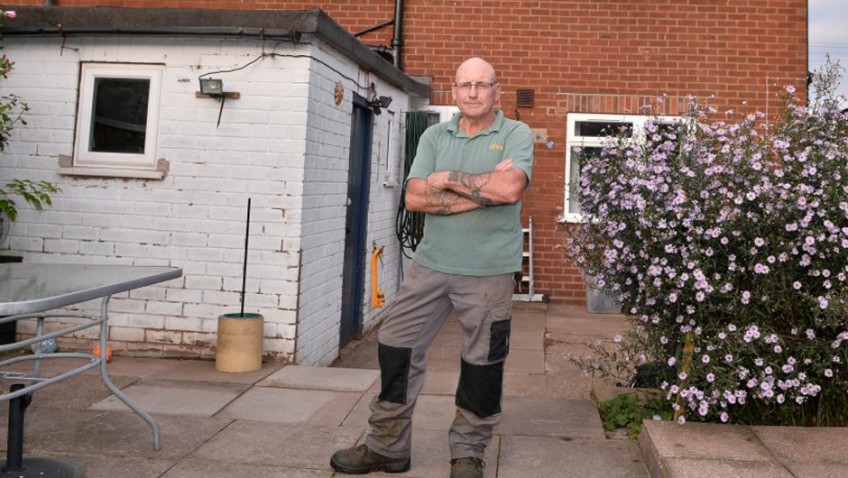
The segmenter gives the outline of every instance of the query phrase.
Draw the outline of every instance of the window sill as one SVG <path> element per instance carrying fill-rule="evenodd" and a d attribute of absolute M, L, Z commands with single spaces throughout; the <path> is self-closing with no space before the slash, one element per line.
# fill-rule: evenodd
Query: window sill
<path fill-rule="evenodd" d="M 585 222 L 581 214 L 572 213 L 568 213 L 557 217 L 556 221 L 561 224 L 566 224 L 581 223 Z"/>
<path fill-rule="evenodd" d="M 161 180 L 167 175 L 169 168 L 169 162 L 163 158 L 158 160 L 156 169 L 140 169 L 113 167 L 77 166 L 73 166 L 73 160 L 70 156 L 60 155 L 59 162 L 58 174 L 68 176 L 97 177 L 113 178 L 146 179 Z"/>
<path fill-rule="evenodd" d="M 88 167 L 60 167 L 58 171 L 59 175 L 76 176 L 99 177 L 150 179 L 155 179 L 162 180 L 165 176 L 167 171 L 108 168 Z"/>

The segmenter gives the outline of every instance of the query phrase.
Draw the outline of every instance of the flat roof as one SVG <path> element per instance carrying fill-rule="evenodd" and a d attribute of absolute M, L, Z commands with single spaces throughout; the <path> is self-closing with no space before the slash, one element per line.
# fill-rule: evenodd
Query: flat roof
<path fill-rule="evenodd" d="M 218 36 L 249 37 L 296 41 L 305 33 L 315 35 L 339 50 L 362 68 L 375 74 L 391 84 L 414 96 L 427 97 L 430 93 L 430 87 L 413 79 L 377 54 L 344 29 L 322 10 L 230 10 L 162 8 L 80 7 L 37 7 L 15 6 L 1 8 L 17 11 L 17 18 L 5 21 L 0 31 L 4 36 L 45 35 L 117 35 Z"/>

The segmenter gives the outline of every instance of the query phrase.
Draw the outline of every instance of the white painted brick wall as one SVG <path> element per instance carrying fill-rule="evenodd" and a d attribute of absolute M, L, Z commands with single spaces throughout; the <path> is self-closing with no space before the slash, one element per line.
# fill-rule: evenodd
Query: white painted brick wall
<path fill-rule="evenodd" d="M 379 284 L 390 298 L 397 281 L 393 215 L 400 189 L 381 185 L 392 180 L 388 165 L 402 156 L 400 117 L 409 104 L 408 96 L 358 68 L 328 46 L 276 44 L 276 52 L 299 56 L 266 58 L 243 70 L 219 74 L 227 91 L 239 91 L 242 98 L 225 102 L 220 127 L 216 127 L 220 102 L 195 98 L 199 74 L 235 68 L 255 58 L 263 49 L 258 41 L 249 40 L 77 37 L 67 39 L 69 49 L 59 50 L 56 38 L 5 38 L 5 53 L 16 62 L 16 68 L 2 86 L 2 94 L 15 93 L 29 103 L 28 125 L 17 127 L 0 163 L 0 180 L 15 177 L 54 181 L 63 189 L 50 209 L 38 213 L 23 205 L 7 246 L 31 262 L 173 265 L 183 269 L 184 277 L 111 299 L 110 320 L 115 349 L 144 355 L 187 354 L 209 357 L 219 314 L 238 311 L 241 285 L 246 198 L 252 197 L 250 248 L 245 311 L 265 314 L 265 353 L 307 364 L 329 364 L 338 354 L 340 305 L 352 90 L 366 97 L 368 84 L 373 81 L 379 94 L 393 96 L 392 114 L 375 117 L 368 241 L 387 247 Z M 170 171 L 162 181 L 58 176 L 57 156 L 73 154 L 79 71 L 81 61 L 164 63 L 157 155 L 169 161 Z M 363 308 L 365 329 L 372 327 L 379 311 L 369 309 L 370 283 L 366 275 Z M 333 88 L 339 79 L 345 84 L 345 100 L 337 107 L 333 102 Z M 88 302 L 81 309 L 96 313 L 100 304 Z"/>

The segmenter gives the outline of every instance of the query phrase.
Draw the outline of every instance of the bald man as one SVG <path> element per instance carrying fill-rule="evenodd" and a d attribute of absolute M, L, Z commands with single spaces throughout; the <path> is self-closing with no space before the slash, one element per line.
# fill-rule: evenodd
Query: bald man
<path fill-rule="evenodd" d="M 456 415 L 449 432 L 451 478 L 483 478 L 483 455 L 501 413 L 503 368 L 508 353 L 514 274 L 521 270 L 523 239 L 520 217 L 521 198 L 530 182 L 533 146 L 531 130 L 525 124 L 505 118 L 497 107 L 501 92 L 493 66 L 481 58 L 469 58 L 458 67 L 452 89 L 453 100 L 461 111 L 448 122 L 432 126 L 424 132 L 405 185 L 406 209 L 426 213 L 424 234 L 400 290 L 385 312 L 386 317 L 378 336 L 378 352 L 381 374 L 381 392 L 371 403 L 370 432 L 363 444 L 335 452 L 330 463 L 335 470 L 350 474 L 365 474 L 373 471 L 404 472 L 410 468 L 411 420 L 416 400 L 424 381 L 426 350 L 452 311 L 457 315 L 463 334 L 460 378 L 456 393 Z"/>

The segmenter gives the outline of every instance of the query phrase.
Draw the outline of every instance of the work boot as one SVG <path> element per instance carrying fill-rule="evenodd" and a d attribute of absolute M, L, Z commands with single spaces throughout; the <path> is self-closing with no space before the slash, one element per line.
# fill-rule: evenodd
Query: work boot
<path fill-rule="evenodd" d="M 481 459 L 473 457 L 464 457 L 451 460 L 451 471 L 450 478 L 483 478 L 483 470 L 484 464 Z"/>
<path fill-rule="evenodd" d="M 364 474 L 376 471 L 383 471 L 387 473 L 399 473 L 408 471 L 410 468 L 410 458 L 392 458 L 381 455 L 371 450 L 364 444 L 361 445 L 337 451 L 332 457 L 330 462 L 331 466 L 334 470 L 348 474 Z"/>

